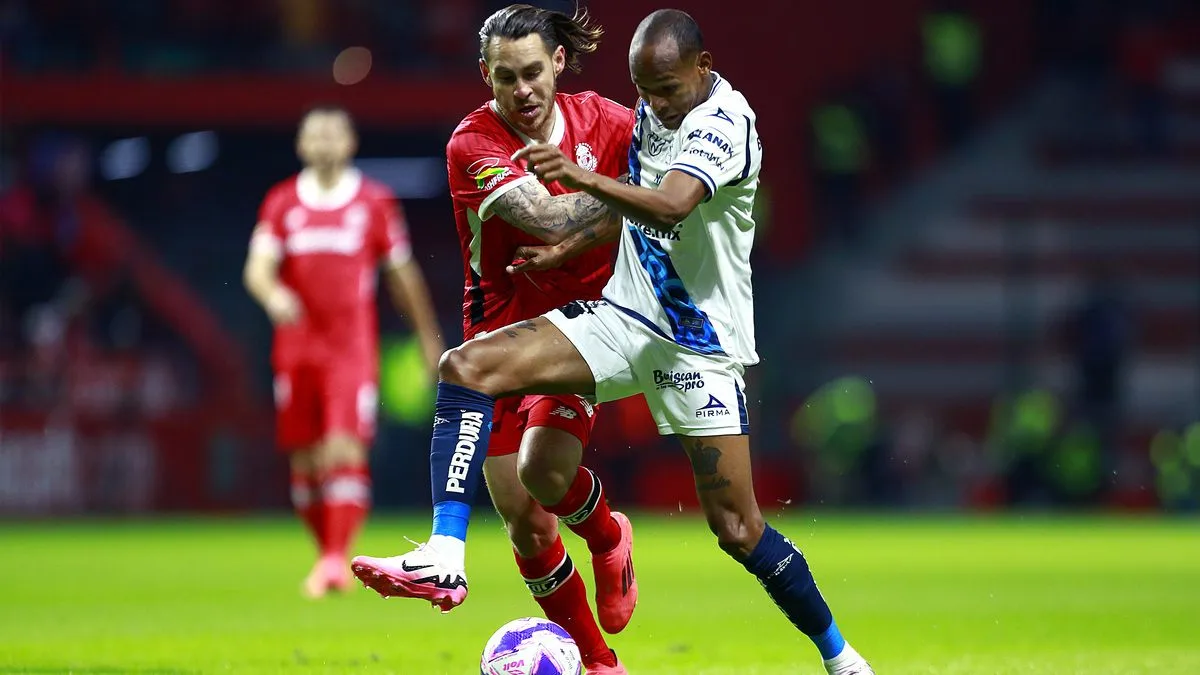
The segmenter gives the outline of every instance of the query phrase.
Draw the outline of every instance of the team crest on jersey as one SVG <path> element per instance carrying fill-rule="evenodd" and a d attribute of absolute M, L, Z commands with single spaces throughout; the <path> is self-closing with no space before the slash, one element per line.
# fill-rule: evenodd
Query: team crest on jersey
<path fill-rule="evenodd" d="M 284 226 L 286 230 L 290 232 L 295 231 L 301 228 L 305 225 L 307 219 L 307 215 L 304 208 L 298 206 L 294 206 L 284 215 Z"/>
<path fill-rule="evenodd" d="M 578 143 L 575 150 L 576 163 L 582 168 L 588 171 L 595 171 L 598 165 L 598 160 L 591 147 L 588 143 Z"/>
<path fill-rule="evenodd" d="M 670 145 L 671 137 L 667 136 L 665 137 L 651 132 L 646 139 L 646 145 L 649 156 L 654 157 L 658 156 Z"/>

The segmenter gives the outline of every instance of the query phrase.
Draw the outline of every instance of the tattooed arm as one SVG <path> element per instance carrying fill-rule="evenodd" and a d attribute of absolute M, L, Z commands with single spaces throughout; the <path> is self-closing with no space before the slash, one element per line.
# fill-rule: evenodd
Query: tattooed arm
<path fill-rule="evenodd" d="M 596 198 L 581 192 L 552 196 L 539 181 L 526 181 L 499 196 L 491 207 L 491 211 L 513 226 L 550 244 L 559 244 L 577 233 L 607 228 L 606 222 L 615 220 L 612 212 Z"/>
<path fill-rule="evenodd" d="M 559 241 L 548 246 L 523 246 L 518 248 L 514 256 L 514 262 L 507 267 L 508 273 L 528 272 L 556 268 L 569 259 L 576 257 L 597 246 L 618 240 L 620 236 L 623 220 L 619 213 L 607 211 L 606 216 L 591 222 L 580 222 L 572 227 L 564 228 L 565 235 Z M 617 182 L 628 183 L 628 173 L 616 178 Z"/>

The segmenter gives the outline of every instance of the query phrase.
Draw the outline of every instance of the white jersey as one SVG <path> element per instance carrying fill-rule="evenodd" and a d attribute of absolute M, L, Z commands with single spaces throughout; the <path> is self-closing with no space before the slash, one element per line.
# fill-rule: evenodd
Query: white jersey
<path fill-rule="evenodd" d="M 626 219 L 614 273 L 604 290 L 604 299 L 666 338 L 701 354 L 723 354 L 744 365 L 756 364 L 750 258 L 755 224 L 752 215 L 761 164 L 761 143 L 755 128 L 755 115 L 742 94 L 714 72 L 714 83 L 708 99 L 685 116 L 678 130 L 664 128 L 644 102 L 639 103 L 630 156 L 630 182 L 656 190 L 669 171 L 682 171 L 702 181 L 708 194 L 705 200 L 669 233 Z"/>

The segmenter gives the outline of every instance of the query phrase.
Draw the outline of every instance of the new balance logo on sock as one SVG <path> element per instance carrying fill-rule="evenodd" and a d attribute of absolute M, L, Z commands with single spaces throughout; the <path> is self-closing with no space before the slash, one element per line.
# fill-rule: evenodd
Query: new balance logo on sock
<path fill-rule="evenodd" d="M 462 418 L 460 422 L 458 439 L 453 456 L 450 463 L 445 491 L 461 494 L 466 492 L 461 482 L 466 478 L 478 442 L 483 421 L 483 413 L 464 410 L 460 412 Z"/>
<path fill-rule="evenodd" d="M 567 581 L 575 571 L 574 565 L 569 555 L 564 555 L 563 560 L 546 576 L 536 579 L 523 579 L 534 598 L 541 598 L 550 595 Z"/>
<path fill-rule="evenodd" d="M 574 420 L 578 415 L 575 411 L 562 405 L 551 411 L 551 415 L 559 416 L 569 420 Z"/>

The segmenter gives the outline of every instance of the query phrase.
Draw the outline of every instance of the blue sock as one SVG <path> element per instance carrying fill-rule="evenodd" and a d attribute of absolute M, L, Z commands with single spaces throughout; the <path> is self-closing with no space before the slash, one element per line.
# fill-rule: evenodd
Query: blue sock
<path fill-rule="evenodd" d="M 772 599 L 794 625 L 814 642 L 824 659 L 835 658 L 843 649 L 846 644 L 833 620 L 831 612 L 816 585 L 803 554 L 787 539 L 767 524 L 759 542 L 748 558 L 742 562 L 743 566 L 756 577 Z"/>
<path fill-rule="evenodd" d="M 450 536 L 465 541 L 471 508 L 482 477 L 482 466 L 486 458 L 495 401 L 493 397 L 458 385 L 438 382 L 430 456 L 431 483 L 434 514 L 432 534 Z"/>

